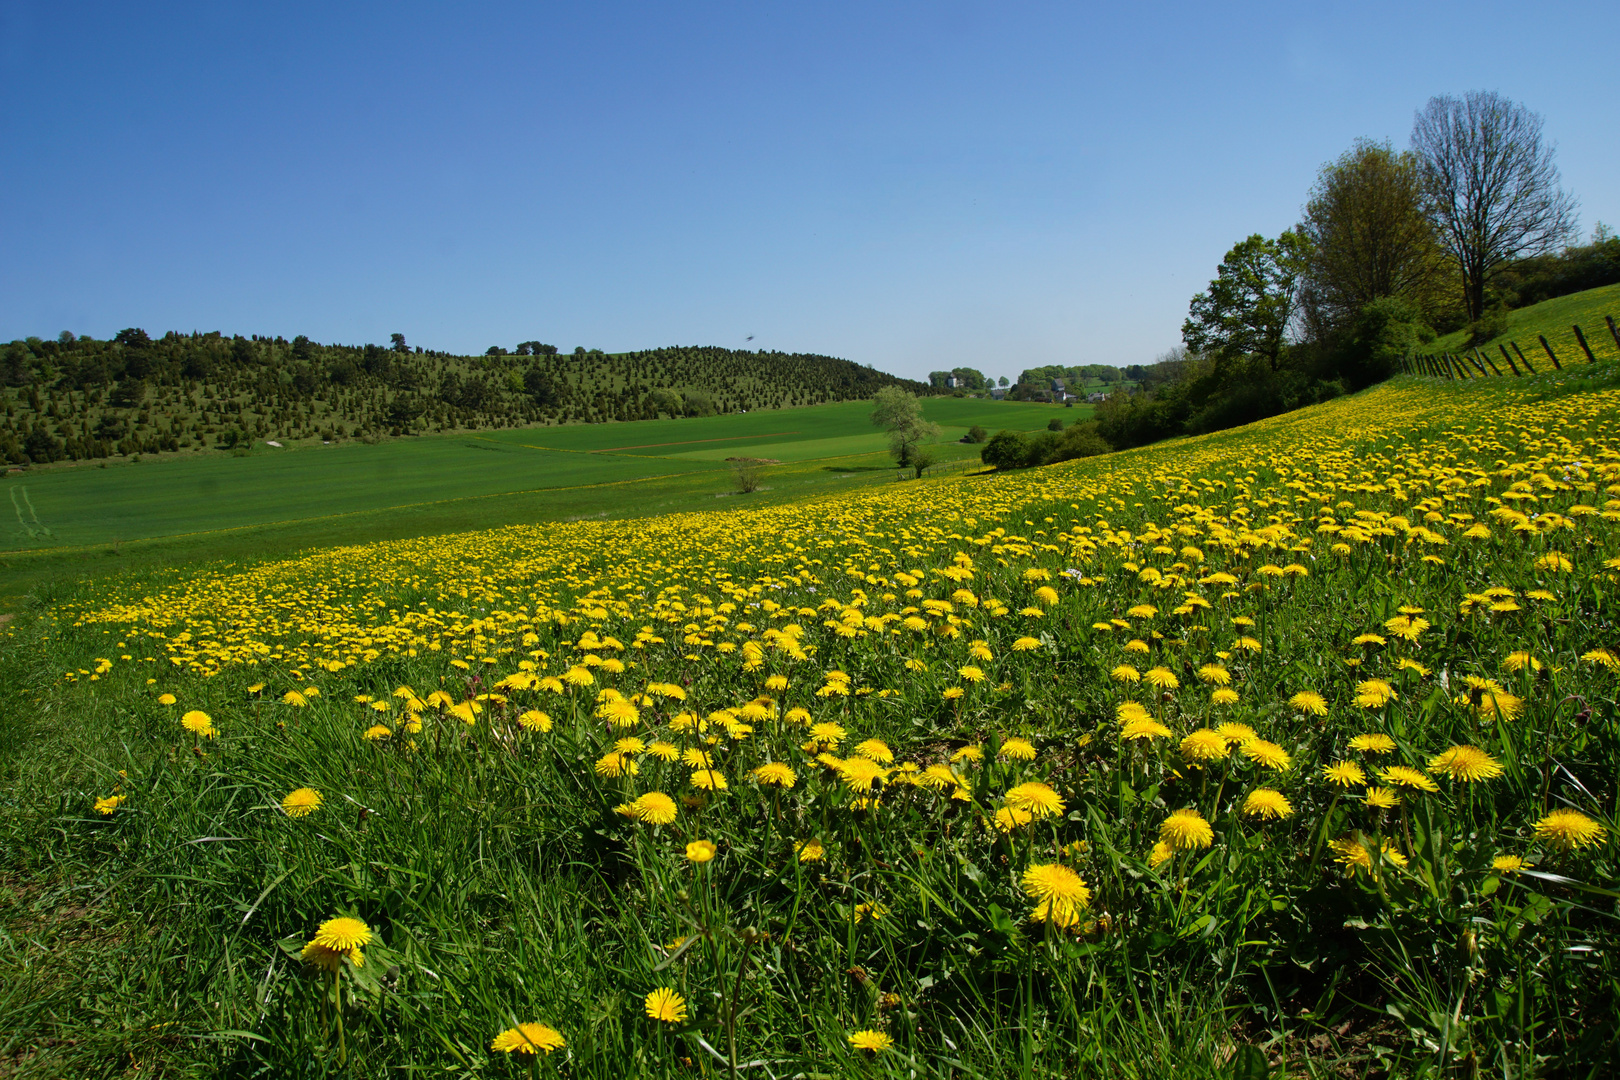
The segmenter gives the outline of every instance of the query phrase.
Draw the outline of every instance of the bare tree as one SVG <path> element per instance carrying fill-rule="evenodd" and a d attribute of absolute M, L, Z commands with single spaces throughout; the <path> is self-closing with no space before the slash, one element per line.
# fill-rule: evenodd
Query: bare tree
<path fill-rule="evenodd" d="M 1422 309 L 1430 308 L 1444 274 L 1444 258 L 1424 209 L 1423 173 L 1414 153 L 1395 153 L 1388 144 L 1360 140 L 1336 161 L 1323 166 L 1309 197 L 1301 229 L 1312 242 L 1306 280 L 1307 320 L 1318 337 L 1355 319 L 1366 305 L 1385 296 L 1410 300 Z"/>
<path fill-rule="evenodd" d="M 1543 141 L 1541 116 L 1492 91 L 1471 91 L 1460 99 L 1445 95 L 1433 97 L 1415 119 L 1411 145 L 1422 166 L 1427 210 L 1447 254 L 1454 260 L 1462 279 L 1465 305 L 1470 319 L 1477 320 L 1483 315 L 1485 287 L 1497 271 L 1512 260 L 1552 250 L 1574 234 L 1576 201 L 1561 189 L 1552 145 Z"/>

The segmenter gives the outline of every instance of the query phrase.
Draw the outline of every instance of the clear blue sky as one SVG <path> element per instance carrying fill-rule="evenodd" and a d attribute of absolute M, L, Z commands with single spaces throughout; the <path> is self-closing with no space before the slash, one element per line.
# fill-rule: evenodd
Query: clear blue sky
<path fill-rule="evenodd" d="M 1319 167 L 1364 135 L 1405 145 L 1414 113 L 1432 94 L 1494 88 L 1543 114 L 1587 233 L 1596 219 L 1620 226 L 1620 97 L 1615 4 L 1285 4 L 621 3 L 82 3 L 71 0 L 0 0 L 0 337 L 203 328 L 362 344 L 403 331 L 412 345 L 471 352 L 528 339 L 617 350 L 678 343 L 828 352 L 908 376 L 964 363 L 1007 376 L 1035 363 L 1144 362 L 1176 343 L 1188 303 L 1235 239 L 1292 225 Z"/>

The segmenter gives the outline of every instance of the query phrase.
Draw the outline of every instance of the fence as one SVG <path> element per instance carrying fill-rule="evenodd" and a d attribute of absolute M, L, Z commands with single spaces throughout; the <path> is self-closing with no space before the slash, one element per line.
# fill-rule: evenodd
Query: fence
<path fill-rule="evenodd" d="M 1488 352 L 1477 347 L 1461 353 L 1410 354 L 1403 359 L 1407 373 L 1454 379 L 1471 379 L 1505 374 Z M 1516 341 L 1509 340 L 1506 346 L 1498 342 L 1497 347 L 1512 376 L 1521 377 L 1524 373 L 1539 374 Z M 1572 325 L 1575 339 L 1589 363 L 1597 363 L 1597 358 L 1580 325 Z M 1563 364 L 1545 335 L 1538 334 L 1539 343 L 1555 370 L 1563 370 Z M 1620 352 L 1620 331 L 1613 317 L 1605 315 L 1604 320 L 1618 352 Z M 1513 349 L 1510 355 L 1507 345 Z"/>

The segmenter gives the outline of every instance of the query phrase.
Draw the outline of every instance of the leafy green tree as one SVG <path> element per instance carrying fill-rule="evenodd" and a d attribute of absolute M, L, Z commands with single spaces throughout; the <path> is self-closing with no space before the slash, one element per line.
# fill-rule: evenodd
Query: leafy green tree
<path fill-rule="evenodd" d="M 902 468 L 913 467 L 920 477 L 922 469 L 933 462 L 932 453 L 924 448 L 940 437 L 941 431 L 938 425 L 924 419 L 921 404 L 916 395 L 896 385 L 890 385 L 878 390 L 874 400 L 874 410 L 871 416 L 873 425 L 887 430 L 891 453 Z"/>
<path fill-rule="evenodd" d="M 981 452 L 981 460 L 987 465 L 998 470 L 1004 470 L 1025 467 L 1029 454 L 1029 442 L 1021 432 L 1010 430 L 1002 430 L 990 439 Z"/>
<path fill-rule="evenodd" d="M 402 333 L 393 333 L 390 335 L 392 351 L 403 354 L 411 351 L 407 345 L 405 337 Z"/>
<path fill-rule="evenodd" d="M 1297 314 L 1302 276 L 1309 262 L 1310 241 L 1301 231 L 1289 230 L 1272 240 L 1255 233 L 1233 247 L 1225 256 L 1208 288 L 1194 297 L 1183 330 L 1183 340 L 1192 352 L 1213 354 L 1220 369 L 1241 356 L 1261 356 L 1273 372 L 1279 368 L 1290 328 Z"/>
<path fill-rule="evenodd" d="M 1322 338 L 1347 327 L 1367 305 L 1382 297 L 1399 297 L 1425 310 L 1437 307 L 1446 274 L 1445 259 L 1424 208 L 1424 180 L 1420 164 L 1414 153 L 1395 153 L 1389 145 L 1360 140 L 1347 152 L 1322 168 L 1312 190 L 1300 228 L 1311 243 L 1304 302 L 1313 335 Z"/>

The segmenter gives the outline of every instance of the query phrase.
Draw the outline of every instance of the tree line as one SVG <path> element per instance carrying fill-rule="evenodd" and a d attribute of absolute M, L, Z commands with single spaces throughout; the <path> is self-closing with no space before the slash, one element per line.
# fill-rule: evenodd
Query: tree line
<path fill-rule="evenodd" d="M 1138 391 L 1113 397 L 1098 410 L 1099 433 L 1115 446 L 1137 445 L 1164 437 L 1234 426 L 1362 388 L 1395 374 L 1401 358 L 1442 334 L 1469 327 L 1474 343 L 1497 336 L 1512 308 L 1620 280 L 1620 241 L 1600 222 L 1586 245 L 1576 244 L 1576 201 L 1563 187 L 1541 116 L 1492 91 L 1435 96 L 1416 114 L 1407 150 L 1396 150 L 1390 142 L 1362 139 L 1320 170 L 1297 225 L 1272 238 L 1257 233 L 1239 241 L 1225 255 L 1208 287 L 1192 298 L 1179 347 L 1148 367 Z"/>
<path fill-rule="evenodd" d="M 928 394 L 929 387 L 838 358 L 816 354 L 740 351 L 714 347 L 675 347 L 616 354 L 581 347 L 566 355 L 535 340 L 475 357 L 410 347 L 397 332 L 388 346 L 320 344 L 302 335 L 292 338 L 172 332 L 156 338 L 131 327 L 106 340 L 64 332 L 52 340 L 33 337 L 0 345 L 0 399 L 0 462 L 23 464 L 210 448 L 242 450 L 256 441 L 367 439 L 434 431 L 693 416 L 871 398 L 889 384 Z"/>

